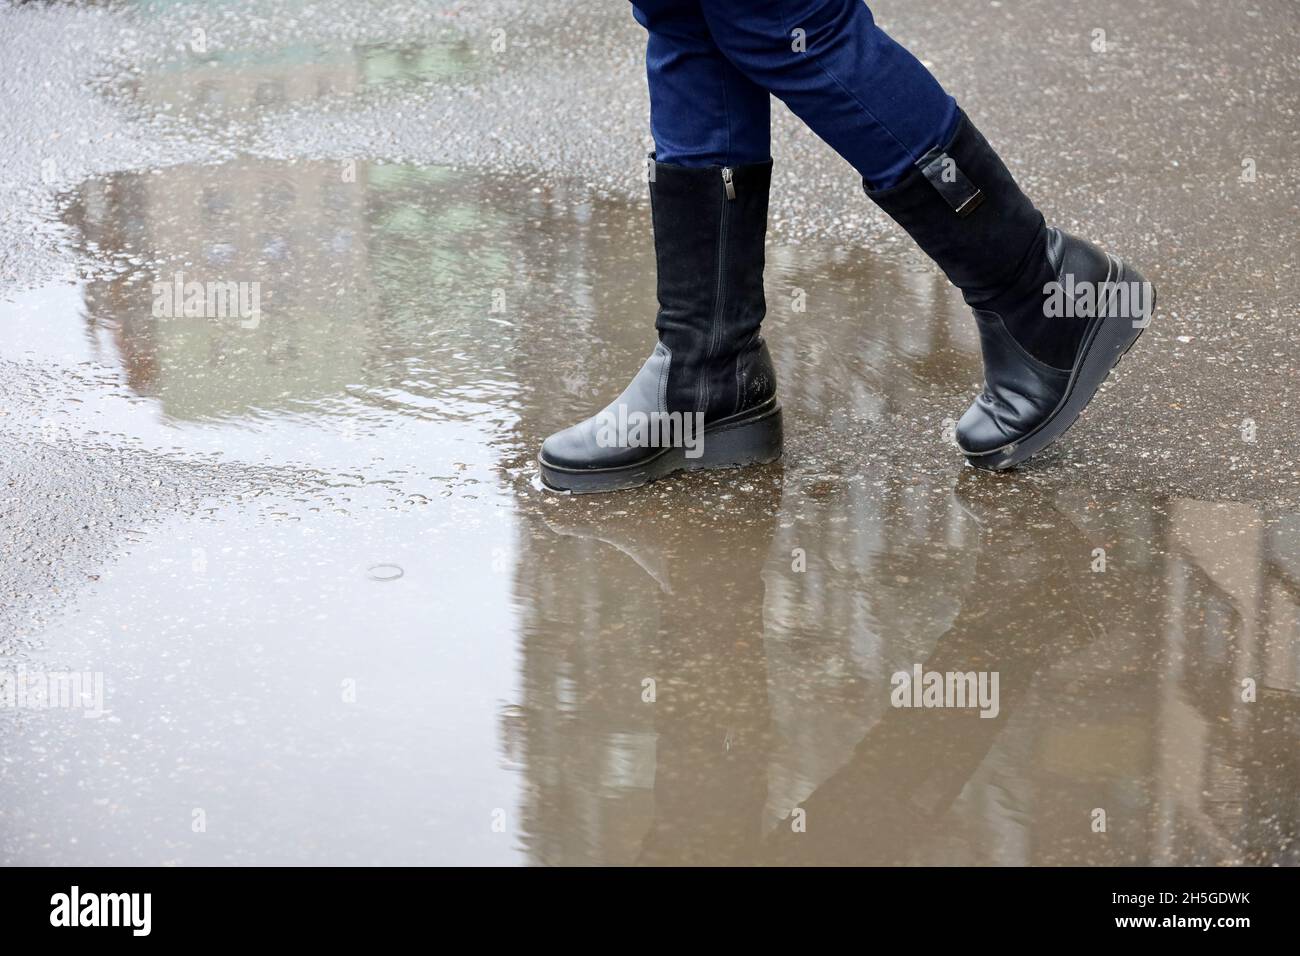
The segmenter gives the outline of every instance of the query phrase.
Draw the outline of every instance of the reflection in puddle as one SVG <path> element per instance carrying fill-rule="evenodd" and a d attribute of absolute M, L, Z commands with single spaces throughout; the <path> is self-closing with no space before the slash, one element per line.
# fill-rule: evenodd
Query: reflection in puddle
<path fill-rule="evenodd" d="M 523 813 L 544 862 L 986 864 L 1295 862 L 1297 751 L 1300 522 L 1266 522 L 1248 506 L 1172 501 L 1112 508 L 1020 490 L 1009 503 L 977 475 L 882 497 L 852 491 L 817 502 L 787 476 L 785 483 L 747 496 L 758 513 L 743 522 L 610 508 L 584 527 L 551 526 L 567 538 L 519 564 L 516 598 L 524 604 L 524 704 L 508 713 L 518 761 L 534 775 Z M 999 714 L 984 720 L 973 710 L 909 710 L 890 707 L 890 676 L 920 664 L 925 671 L 1000 674 Z M 655 679 L 656 703 L 641 703 L 643 679 Z M 1096 548 L 1106 549 L 1107 571 L 1092 572 Z M 1106 832 L 1092 831 L 1097 808 L 1106 812 Z M 1242 702 L 1247 679 L 1256 690 L 1254 702 Z"/>
<path fill-rule="evenodd" d="M 89 248 L 124 268 L 87 282 L 72 307 L 51 292 L 4 308 L 2 355 L 110 368 L 62 412 L 70 434 L 321 469 L 356 483 L 347 512 L 319 508 L 310 493 L 277 503 L 279 522 L 230 506 L 206 520 L 177 519 L 113 567 L 43 639 L 49 661 L 106 673 L 109 717 L 99 722 L 28 713 L 3 726 L 12 769 L 4 775 L 0 840 L 5 862 L 1064 863 L 1295 863 L 1300 722 L 1300 518 L 1233 503 L 1100 497 L 1028 475 L 994 478 L 959 468 L 939 440 L 906 455 L 871 440 L 900 415 L 958 408 L 979 370 L 968 315 L 935 277 L 839 250 L 770 249 L 769 324 L 791 433 L 785 464 L 742 474 L 699 475 L 614 497 L 570 499 L 534 490 L 532 457 L 542 436 L 593 408 L 638 367 L 650 343 L 653 289 L 646 211 L 545 185 L 405 167 L 247 161 L 90 181 L 66 214 Z M 153 281 L 179 271 L 196 280 L 260 282 L 261 320 L 153 317 Z M 922 671 L 999 674 L 997 717 L 968 710 L 891 708 L 891 676 Z M 222 823 L 197 836 L 188 826 L 195 806 Z M 79 786 L 53 788 L 44 769 L 56 765 Z"/>

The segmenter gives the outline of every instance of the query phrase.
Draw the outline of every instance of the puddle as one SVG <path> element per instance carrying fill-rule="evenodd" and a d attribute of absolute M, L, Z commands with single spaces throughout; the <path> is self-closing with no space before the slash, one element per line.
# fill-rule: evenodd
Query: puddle
<path fill-rule="evenodd" d="M 24 425 L 41 441 L 116 444 L 310 470 L 348 489 L 326 501 L 313 487 L 170 522 L 127 548 L 40 639 L 43 667 L 103 673 L 106 715 L 26 710 L 4 715 L 5 772 L 0 782 L 0 855 L 6 863 L 693 863 L 1296 864 L 1300 735 L 1300 517 L 1243 503 L 1105 495 L 1071 485 L 1068 459 L 1001 479 L 965 470 L 941 435 L 980 375 L 971 319 L 937 278 L 858 251 L 774 246 L 769 251 L 769 326 L 790 436 L 784 465 L 666 482 L 622 496 L 575 499 L 538 492 L 532 458 L 541 437 L 598 407 L 649 354 L 654 295 L 647 211 L 550 184 L 410 167 L 244 160 L 91 181 L 68 200 L 66 220 L 105 265 L 79 285 L 42 289 L 0 306 L 0 358 L 64 366 L 82 385 Z M 259 283 L 258 319 L 154 316 L 155 281 Z M 893 707 L 893 674 L 920 672 L 998 674 L 998 698 L 987 708 Z"/>

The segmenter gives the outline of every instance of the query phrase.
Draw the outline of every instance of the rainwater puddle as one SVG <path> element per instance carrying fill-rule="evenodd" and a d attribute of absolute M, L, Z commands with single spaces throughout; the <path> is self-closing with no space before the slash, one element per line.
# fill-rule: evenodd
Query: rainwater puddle
<path fill-rule="evenodd" d="M 270 487 L 259 501 L 173 517 L 123 551 L 40 638 L 43 666 L 103 675 L 103 715 L 28 709 L 5 715 L 0 854 L 6 863 L 759 863 L 782 862 L 1065 864 L 1295 863 L 1300 770 L 1300 519 L 1240 503 L 1100 496 L 1072 488 L 1064 456 L 1013 477 L 966 470 L 941 433 L 980 377 L 971 319 L 937 277 L 852 250 L 769 247 L 768 326 L 786 410 L 787 457 L 772 468 L 674 479 L 626 495 L 570 498 L 539 491 L 532 457 L 542 437 L 608 401 L 652 349 L 654 294 L 647 211 L 558 186 L 425 168 L 247 160 L 92 180 L 68 200 L 66 221 L 104 265 L 78 285 L 48 287 L 0 305 L 0 356 L 69 372 L 27 423 L 33 440 L 121 446 L 275 466 L 308 479 Z M 895 673 L 997 675 L 997 695 L 980 707 L 896 706 Z M 220 283 L 258 297 L 258 314 L 176 315 L 175 285 Z"/>

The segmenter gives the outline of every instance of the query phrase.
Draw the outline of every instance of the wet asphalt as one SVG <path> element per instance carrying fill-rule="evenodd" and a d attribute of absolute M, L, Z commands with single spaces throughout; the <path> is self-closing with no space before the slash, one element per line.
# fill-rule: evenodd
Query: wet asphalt
<path fill-rule="evenodd" d="M 43 4 L 0 8 L 0 427 L 0 650 L 18 667 L 104 672 L 112 714 L 7 713 L 0 860 L 27 862 L 592 862 L 1295 863 L 1300 705 L 1300 438 L 1295 150 L 1300 99 L 1300 19 L 1293 4 L 956 2 L 922 6 L 881 0 L 876 16 L 954 91 L 1050 219 L 1130 257 L 1161 290 L 1158 317 L 1068 437 L 1014 476 L 972 473 L 944 437 L 979 382 L 978 346 L 960 298 L 863 196 L 850 168 L 777 106 L 767 325 L 787 413 L 786 460 L 775 468 L 674 480 L 623 496 L 572 501 L 540 490 L 532 457 L 541 438 L 607 401 L 650 350 L 654 283 L 641 160 L 648 146 L 640 32 L 623 4 Z M 180 272 L 260 281 L 266 300 L 257 326 L 152 317 L 151 282 Z M 889 675 L 913 667 L 999 672 L 1004 696 L 996 719 L 890 708 Z M 818 825 L 792 839 L 789 817 L 797 805 Z M 1109 834 L 1088 826 L 1098 806 L 1110 810 Z"/>

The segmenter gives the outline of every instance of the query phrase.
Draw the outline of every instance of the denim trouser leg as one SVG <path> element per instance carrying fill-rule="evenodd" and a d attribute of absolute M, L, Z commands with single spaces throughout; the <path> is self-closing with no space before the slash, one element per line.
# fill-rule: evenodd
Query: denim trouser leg
<path fill-rule="evenodd" d="M 897 183 L 924 152 L 947 141 L 957 126 L 957 105 L 919 61 L 877 27 L 869 9 L 859 0 L 699 0 L 698 4 L 661 4 L 670 8 L 698 8 L 714 45 L 740 73 L 787 104 L 809 127 L 853 165 L 872 188 L 887 188 Z M 720 109 L 726 90 L 716 79 L 706 85 L 702 69 L 692 76 L 680 68 L 705 41 L 696 28 L 683 29 L 685 15 L 665 17 L 675 28 L 651 35 L 648 61 L 655 141 L 673 144 L 700 133 L 697 127 Z M 640 21 L 649 26 L 656 18 L 645 14 L 651 0 L 635 0 Z M 670 71 L 675 73 L 666 90 L 655 93 Z"/>
<path fill-rule="evenodd" d="M 691 167 L 740 165 L 770 160 L 770 97 L 767 91 L 750 80 L 721 53 L 711 35 L 698 0 L 633 0 L 635 18 L 649 31 L 646 59 L 651 105 L 651 125 L 658 162 Z"/>

